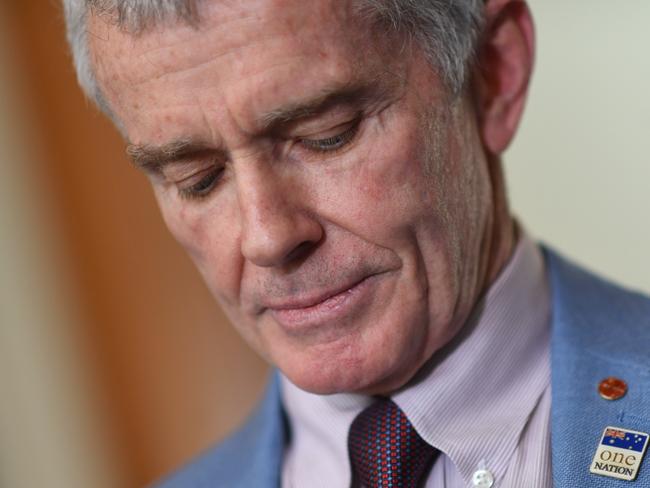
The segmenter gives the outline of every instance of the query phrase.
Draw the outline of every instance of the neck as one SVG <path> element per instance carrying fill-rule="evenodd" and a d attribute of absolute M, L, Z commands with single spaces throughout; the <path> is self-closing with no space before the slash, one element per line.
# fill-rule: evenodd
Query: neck
<path fill-rule="evenodd" d="M 486 256 L 484 278 L 482 289 L 484 292 L 493 283 L 512 255 L 518 239 L 518 230 L 515 222 L 511 215 L 506 194 L 505 180 L 501 160 L 496 156 L 489 156 L 488 164 L 492 186 L 493 222 L 484 239 L 484 256 Z"/>

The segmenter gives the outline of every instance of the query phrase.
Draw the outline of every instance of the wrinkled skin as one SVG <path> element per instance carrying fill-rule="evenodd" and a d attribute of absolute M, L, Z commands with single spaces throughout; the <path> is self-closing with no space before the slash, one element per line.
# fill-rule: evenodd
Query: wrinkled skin
<path fill-rule="evenodd" d="M 514 236 L 500 183 L 500 166 L 485 145 L 491 119 L 480 114 L 475 94 L 485 98 L 485 91 L 470 90 L 453 100 L 415 43 L 374 31 L 341 0 L 252 0 L 244 2 L 203 2 L 198 27 L 177 23 L 133 36 L 96 17 L 90 18 L 91 47 L 100 86 L 131 144 L 131 152 L 146 168 L 168 228 L 191 256 L 217 300 L 248 343 L 300 387 L 318 393 L 342 392 L 387 393 L 404 385 L 428 359 L 457 333 L 474 305 L 512 252 Z M 193 150 L 161 166 L 151 148 L 188 146 Z"/>

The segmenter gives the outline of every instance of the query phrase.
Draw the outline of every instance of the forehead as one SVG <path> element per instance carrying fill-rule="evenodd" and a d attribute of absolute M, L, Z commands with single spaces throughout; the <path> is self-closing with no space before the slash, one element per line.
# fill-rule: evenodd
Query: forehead
<path fill-rule="evenodd" d="M 384 68 L 375 54 L 386 48 L 369 33 L 369 28 L 355 11 L 352 2 L 344 0 L 271 0 L 225 1 L 200 2 L 199 21 L 193 26 L 178 22 L 159 26 L 138 35 L 131 35 L 96 17 L 90 19 L 90 46 L 100 87 L 119 118 L 126 119 L 127 132 L 132 121 L 140 121 L 164 107 L 170 112 L 200 103 L 204 109 L 221 107 L 231 110 L 235 104 L 237 115 L 245 118 L 252 113 L 275 109 L 274 105 L 330 84 L 351 82 L 356 76 L 373 76 Z"/>

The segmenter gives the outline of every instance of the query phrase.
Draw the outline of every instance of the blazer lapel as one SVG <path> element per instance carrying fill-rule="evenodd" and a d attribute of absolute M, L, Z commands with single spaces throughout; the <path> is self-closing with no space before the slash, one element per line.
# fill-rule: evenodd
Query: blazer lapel
<path fill-rule="evenodd" d="M 224 465 L 224 469 L 228 470 L 228 482 L 219 486 L 238 488 L 279 488 L 282 464 L 282 457 L 287 435 L 287 425 L 284 412 L 281 405 L 278 374 L 274 372 L 263 401 L 256 413 L 241 431 L 224 445 L 223 455 L 227 457 L 227 453 L 232 453 L 231 457 Z"/>
<path fill-rule="evenodd" d="M 589 469 L 604 429 L 609 426 L 650 433 L 650 301 L 641 295 L 622 290 L 570 264 L 547 249 L 546 256 L 550 275 L 553 305 L 552 328 L 552 455 L 554 486 L 558 488 L 594 487 L 650 487 L 650 461 L 642 462 L 636 481 L 625 481 L 589 473 Z M 605 400 L 599 395 L 598 386 L 603 379 L 612 376 L 620 378 L 628 383 L 628 393 L 619 400 Z"/>

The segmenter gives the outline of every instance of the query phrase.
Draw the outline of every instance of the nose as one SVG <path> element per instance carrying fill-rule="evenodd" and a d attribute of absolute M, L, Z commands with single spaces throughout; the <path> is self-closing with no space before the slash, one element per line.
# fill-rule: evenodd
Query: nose
<path fill-rule="evenodd" d="M 312 213 L 301 206 L 301 196 L 306 193 L 275 174 L 272 168 L 254 164 L 237 176 L 238 198 L 241 215 L 241 252 L 246 259 L 258 266 L 269 267 L 285 265 L 305 254 L 323 237 L 323 229 Z"/>

